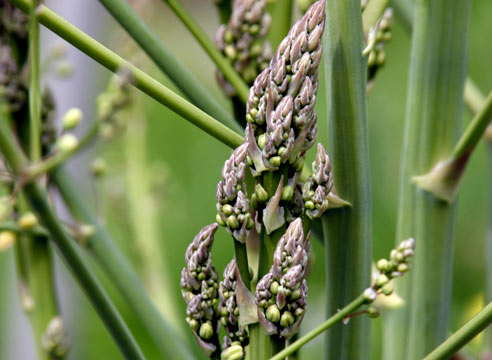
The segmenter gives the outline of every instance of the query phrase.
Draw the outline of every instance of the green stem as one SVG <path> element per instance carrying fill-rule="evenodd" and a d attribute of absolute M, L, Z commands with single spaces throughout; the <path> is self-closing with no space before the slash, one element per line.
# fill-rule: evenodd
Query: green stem
<path fill-rule="evenodd" d="M 411 273 L 396 284 L 396 291 L 406 302 L 406 306 L 392 311 L 386 315 L 384 347 L 384 359 L 412 359 L 421 358 L 445 339 L 447 334 L 450 308 L 454 245 L 454 229 L 456 206 L 431 196 L 410 181 L 414 175 L 426 173 L 451 152 L 460 131 L 463 111 L 463 92 L 466 75 L 469 8 L 469 0 L 456 0 L 451 3 L 447 0 L 423 0 L 415 2 L 410 71 L 406 110 L 406 125 L 400 186 L 400 197 L 396 241 L 414 236 L 418 243 Z"/>
<path fill-rule="evenodd" d="M 363 28 L 364 34 L 367 36 L 371 28 L 375 26 L 379 19 L 383 14 L 385 10 L 388 6 L 390 1 L 388 0 L 370 0 L 367 4 L 362 14 L 362 18 Z"/>
<path fill-rule="evenodd" d="M 353 206 L 329 210 L 322 218 L 326 257 L 326 274 L 327 314 L 332 314 L 363 292 L 370 280 L 372 256 L 372 221 L 366 98 L 367 62 L 361 55 L 364 44 L 360 0 L 331 0 L 326 2 L 327 26 L 323 39 L 324 43 L 327 108 L 330 133 L 329 150 L 333 165 L 334 180 L 338 195 Z M 339 324 L 326 333 L 326 358 L 335 359 L 366 359 L 369 352 L 370 326 L 368 319 L 361 318 L 352 320 L 348 325 Z"/>
<path fill-rule="evenodd" d="M 485 302 L 492 302 L 492 181 L 489 181 L 490 186 L 489 189 L 489 219 L 488 235 L 485 241 L 485 255 L 484 259 L 486 268 L 485 267 L 486 274 L 485 279 L 486 283 L 485 286 Z M 484 350 L 487 352 L 492 353 L 492 329 L 490 328 L 485 331 L 484 336 Z M 492 141 L 488 141 L 488 146 L 489 174 L 492 179 Z"/>
<path fill-rule="evenodd" d="M 246 244 L 241 243 L 235 240 L 234 241 L 235 257 L 236 261 L 239 271 L 242 280 L 247 289 L 251 290 L 251 284 L 249 270 L 248 258 Z"/>
<path fill-rule="evenodd" d="M 477 86 L 471 78 L 467 78 L 465 85 L 465 92 L 464 96 L 466 104 L 474 116 L 484 107 L 485 101 L 485 97 Z"/>
<path fill-rule="evenodd" d="M 74 241 L 70 238 L 50 206 L 45 193 L 37 183 L 26 184 L 23 190 L 31 208 L 35 211 L 38 217 L 49 233 L 50 237 L 65 260 L 67 265 L 79 282 L 123 354 L 129 359 L 144 359 L 141 351 L 120 315 L 92 272 Z M 0 148 L 6 161 L 15 173 L 19 174 L 29 163 L 15 142 L 2 113 L 0 111 Z"/>
<path fill-rule="evenodd" d="M 445 341 L 429 354 L 423 360 L 437 360 L 448 359 L 469 342 L 492 323 L 492 301 L 489 304 Z"/>
<path fill-rule="evenodd" d="M 364 295 L 360 295 L 360 296 L 338 311 L 324 322 L 288 346 L 283 350 L 271 358 L 270 360 L 282 360 L 297 351 L 303 346 L 318 336 L 331 327 L 340 322 L 347 316 L 352 313 L 365 303 L 366 299 L 365 299 Z"/>
<path fill-rule="evenodd" d="M 196 21 L 181 4 L 178 0 L 164 0 L 188 29 L 223 74 L 228 81 L 236 90 L 243 103 L 247 102 L 249 90 L 248 86 L 237 72 L 209 38 L 205 32 Z"/>
<path fill-rule="evenodd" d="M 273 49 L 276 49 L 281 42 L 287 35 L 292 25 L 292 21 L 293 9 L 294 0 L 277 0 L 271 7 L 272 22 L 268 36 Z"/>
<path fill-rule="evenodd" d="M 237 124 L 234 120 L 217 102 L 211 94 L 171 52 L 159 39 L 155 33 L 151 30 L 132 8 L 126 0 L 99 0 L 111 14 L 153 61 L 176 85 L 194 104 L 217 119 L 224 124 L 234 127 L 238 130 Z"/>
<path fill-rule="evenodd" d="M 40 114 L 41 104 L 40 77 L 39 65 L 40 57 L 39 32 L 39 25 L 36 17 L 31 13 L 28 42 L 29 44 L 29 65 L 30 71 L 29 75 L 30 79 L 29 90 L 29 135 L 29 151 L 31 160 L 35 162 L 41 160 L 41 118 Z M 37 0 L 32 0 L 32 9 L 34 9 Z"/>
<path fill-rule="evenodd" d="M 228 146 L 235 148 L 243 143 L 243 138 L 238 134 L 199 109 L 151 77 L 110 50 L 52 11 L 44 5 L 40 5 L 36 10 L 36 14 L 38 18 L 39 22 L 111 71 L 116 72 L 120 69 L 124 68 L 130 70 L 133 77 L 133 85 L 148 95 Z M 29 12 L 30 7 L 27 0 L 9 0 L 14 5 L 24 11 Z"/>
<path fill-rule="evenodd" d="M 102 267 L 108 276 L 135 312 L 154 343 L 161 351 L 163 358 L 173 353 L 179 359 L 190 359 L 194 358 L 189 349 L 189 345 L 180 337 L 169 323 L 162 316 L 147 295 L 136 273 L 115 244 L 111 237 L 100 224 L 87 205 L 75 185 L 75 181 L 69 175 L 64 168 L 60 167 L 53 172 L 51 177 L 73 217 L 85 224 L 89 224 L 95 226 L 95 232 L 87 244 L 87 249 Z"/>
<path fill-rule="evenodd" d="M 468 126 L 455 147 L 453 151 L 452 158 L 455 159 L 459 158 L 467 152 L 471 151 L 481 139 L 492 119 L 492 90 L 488 96 L 483 106 L 475 116 L 472 121 Z"/>

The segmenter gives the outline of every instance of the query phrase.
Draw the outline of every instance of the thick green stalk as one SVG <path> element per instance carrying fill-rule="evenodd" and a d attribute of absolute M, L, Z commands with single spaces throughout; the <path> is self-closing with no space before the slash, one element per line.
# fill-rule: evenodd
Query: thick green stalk
<path fill-rule="evenodd" d="M 126 0 L 99 0 L 111 14 L 162 71 L 166 74 L 191 102 L 224 124 L 231 126 L 237 126 L 237 124 L 231 116 L 219 105 L 211 94 L 171 52 L 159 39 L 132 8 Z"/>
<path fill-rule="evenodd" d="M 352 313 L 365 303 L 366 299 L 365 299 L 364 295 L 361 295 L 347 305 L 342 309 L 338 311 L 328 319 L 317 327 L 301 337 L 296 341 L 291 344 L 283 350 L 271 358 L 270 360 L 280 360 L 284 359 L 300 349 L 303 346 L 318 336 L 331 327 L 340 322 L 346 317 Z"/>
<path fill-rule="evenodd" d="M 217 48 L 213 42 L 209 38 L 205 32 L 196 21 L 181 4 L 178 0 L 164 0 L 188 29 L 198 42 L 224 75 L 224 76 L 228 81 L 236 90 L 239 97 L 245 104 L 248 98 L 249 88 L 239 74 Z M 104 2 L 108 0 L 100 0 Z"/>
<path fill-rule="evenodd" d="M 439 360 L 448 359 L 460 349 L 473 339 L 477 335 L 492 323 L 492 302 L 491 302 L 475 316 L 445 341 L 423 359 L 425 360 Z"/>
<path fill-rule="evenodd" d="M 363 292 L 370 280 L 372 253 L 372 226 L 370 178 L 368 148 L 366 96 L 367 62 L 362 56 L 364 44 L 360 4 L 359 0 L 331 0 L 326 2 L 327 28 L 324 35 L 325 73 L 326 78 L 327 110 L 330 133 L 330 155 L 333 165 L 334 182 L 339 196 L 351 203 L 350 207 L 329 210 L 322 218 L 326 253 L 326 270 L 327 314 L 332 314 Z M 370 326 L 368 318 L 353 319 L 348 325 L 338 324 L 326 333 L 327 359 L 366 359 L 369 352 Z"/>
<path fill-rule="evenodd" d="M 238 134 L 199 109 L 154 79 L 107 48 L 55 13 L 45 6 L 41 4 L 36 10 L 36 15 L 38 18 L 39 22 L 105 67 L 111 71 L 116 72 L 121 69 L 126 69 L 130 71 L 133 77 L 133 85 L 145 93 L 217 139 L 233 149 L 243 143 L 243 138 Z M 29 3 L 25 0 L 8 0 L 14 5 L 18 7 L 25 12 L 29 12 L 30 8 Z"/>
<path fill-rule="evenodd" d="M 294 0 L 276 0 L 269 8 L 272 18 L 272 22 L 268 36 L 268 38 L 271 44 L 273 49 L 276 49 L 280 43 L 287 35 L 292 25 L 293 8 Z"/>
<path fill-rule="evenodd" d="M 51 207 L 45 193 L 37 183 L 24 185 L 23 192 L 30 206 L 36 213 L 41 222 L 46 228 L 52 240 L 68 266 L 82 287 L 109 331 L 124 356 L 129 359 L 144 359 L 143 354 L 120 315 L 95 277 L 75 242 L 70 238 Z M 19 174 L 29 163 L 15 142 L 2 113 L 0 111 L 0 148 L 6 161 L 15 174 Z"/>
<path fill-rule="evenodd" d="M 396 241 L 414 236 L 418 243 L 412 272 L 397 284 L 396 291 L 406 302 L 406 306 L 386 314 L 384 349 L 384 359 L 419 359 L 445 339 L 447 333 L 451 298 L 452 264 L 454 249 L 454 226 L 456 206 L 437 199 L 411 183 L 411 177 L 427 172 L 451 152 L 459 134 L 463 111 L 463 93 L 466 74 L 469 0 L 420 0 L 415 2 L 411 56 L 411 62 L 406 114 L 406 124 L 400 190 L 400 198 Z"/>
<path fill-rule="evenodd" d="M 35 16 L 31 16 L 30 20 L 28 44 L 29 50 L 29 67 L 30 71 L 29 76 L 29 131 L 29 152 L 31 160 L 35 162 L 39 161 L 41 158 L 41 118 L 40 114 L 41 106 L 40 75 L 39 61 L 40 63 L 39 25 Z M 32 0 L 33 10 L 38 0 Z"/>
<path fill-rule="evenodd" d="M 477 86 L 471 78 L 467 78 L 465 85 L 465 102 L 468 108 L 474 116 L 483 108 L 486 99 L 485 97 Z"/>
<path fill-rule="evenodd" d="M 95 227 L 95 232 L 88 242 L 87 249 L 102 267 L 131 307 L 135 312 L 155 344 L 161 351 L 163 358 L 170 353 L 181 359 L 192 359 L 193 357 L 186 342 L 178 336 L 172 327 L 161 315 L 155 306 L 148 297 L 136 273 L 117 247 L 109 235 L 100 224 L 85 202 L 75 185 L 75 181 L 71 178 L 64 168 L 60 167 L 53 172 L 51 177 L 66 204 L 75 218 L 85 224 L 89 224 Z"/>

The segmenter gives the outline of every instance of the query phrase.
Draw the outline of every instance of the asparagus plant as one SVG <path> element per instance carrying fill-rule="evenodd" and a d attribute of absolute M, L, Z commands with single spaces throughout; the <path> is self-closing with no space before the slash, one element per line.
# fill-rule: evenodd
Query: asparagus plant
<path fill-rule="evenodd" d="M 65 260 L 126 358 L 139 359 L 149 355 L 144 344 L 153 343 L 161 357 L 192 358 L 186 342 L 149 299 L 138 276 L 92 213 L 62 166 L 94 139 L 108 140 L 127 130 L 126 120 L 115 115 L 131 100 L 130 86 L 137 88 L 234 150 L 225 162 L 216 189 L 216 221 L 202 228 L 186 250 L 180 285 L 191 335 L 208 357 L 226 359 L 290 359 L 304 345 L 326 330 L 327 358 L 366 359 L 370 350 L 369 319 L 380 315 L 378 296 L 396 297 L 393 282 L 410 270 L 410 258 L 415 256 L 412 273 L 395 287 L 402 308 L 388 311 L 384 357 L 441 359 L 451 355 L 492 322 L 490 305 L 443 343 L 448 327 L 455 199 L 468 160 L 492 117 L 492 94 L 485 98 L 468 81 L 464 97 L 477 115 L 457 143 L 465 77 L 468 0 L 421 2 L 416 3 L 404 153 L 397 245 L 388 258 L 377 260 L 371 281 L 372 236 L 371 203 L 367 131 L 367 97 L 386 58 L 384 44 L 391 39 L 392 13 L 387 0 L 339 0 L 297 1 L 303 15 L 292 25 L 293 1 L 237 0 L 215 0 L 221 23 L 214 44 L 192 15 L 176 0 L 164 0 L 215 63 L 218 82 L 232 101 L 234 116 L 225 111 L 124 0 L 100 0 L 109 12 L 185 96 L 188 101 L 36 1 L 22 0 L 0 0 L 0 150 L 2 154 L 1 178 L 11 195 L 0 199 L 0 251 L 15 243 L 21 300 L 30 317 L 40 358 L 63 359 L 68 348 L 65 326 L 59 314 L 53 276 L 51 243 Z M 62 117 L 60 132 L 53 123 L 54 102 L 48 91 L 41 92 L 39 57 L 39 25 L 47 27 L 118 76 L 98 99 L 98 119 L 80 140 L 70 132 L 82 121 L 83 113 L 74 107 Z M 318 231 L 321 218 L 326 260 L 327 320 L 303 336 L 298 334 L 309 308 L 308 294 L 311 240 Z M 90 252 L 115 284 L 145 329 L 145 335 L 133 335 L 80 249 Z M 309 150 L 318 140 L 318 117 L 315 107 L 320 87 L 326 88 L 327 119 L 331 134 L 327 147 L 319 141 L 311 166 L 305 165 Z M 212 261 L 214 237 L 222 226 L 233 244 L 234 255 L 220 276 Z M 147 214 L 138 204 L 138 180 L 130 172 L 144 173 L 145 160 L 129 171 L 134 218 L 141 238 Z M 48 199 L 46 179 L 61 195 L 77 224 L 71 227 L 61 222 Z M 144 152 L 144 141 L 130 142 L 135 134 L 128 133 L 128 144 Z M 397 14 L 410 10 L 408 4 L 395 0 Z M 94 175 L 101 172 L 105 164 L 98 160 L 93 165 Z M 145 260 L 157 259 L 149 251 L 141 253 Z M 317 78 L 323 62 L 324 78 Z M 432 100 L 424 102 L 421 92 Z"/>

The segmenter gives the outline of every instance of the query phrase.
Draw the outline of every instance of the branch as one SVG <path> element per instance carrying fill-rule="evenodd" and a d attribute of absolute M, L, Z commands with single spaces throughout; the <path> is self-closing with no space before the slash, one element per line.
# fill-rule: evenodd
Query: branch
<path fill-rule="evenodd" d="M 174 55 L 159 39 L 132 8 L 126 0 L 99 0 L 116 20 L 122 26 L 159 68 L 163 72 L 168 76 L 191 102 L 223 123 L 234 127 L 239 130 L 238 124 L 234 120 L 217 102 L 211 94 Z M 246 89 L 246 97 L 248 90 L 250 89 Z"/>
<path fill-rule="evenodd" d="M 44 5 L 40 5 L 35 12 L 39 22 L 111 71 L 116 73 L 120 68 L 128 69 L 133 77 L 133 85 L 148 95 L 228 146 L 235 148 L 243 143 L 243 138 L 238 134 L 199 109 L 136 67 L 125 60 L 67 21 L 62 18 Z M 26 12 L 31 9 L 27 0 L 8 0 L 14 5 Z"/>

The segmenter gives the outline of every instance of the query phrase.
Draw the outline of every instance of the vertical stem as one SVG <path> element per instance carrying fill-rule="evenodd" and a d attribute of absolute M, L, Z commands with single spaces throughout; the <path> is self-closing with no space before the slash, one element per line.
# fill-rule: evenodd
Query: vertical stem
<path fill-rule="evenodd" d="M 326 2 L 327 26 L 323 40 L 325 59 L 325 67 L 327 102 L 327 110 L 330 133 L 330 155 L 333 165 L 334 181 L 338 194 L 344 199 L 350 202 L 353 206 L 328 211 L 322 219 L 326 253 L 326 267 L 327 315 L 333 314 L 362 293 L 370 281 L 372 254 L 372 231 L 371 196 L 368 149 L 366 97 L 367 60 L 361 56 L 364 43 L 360 5 L 359 0 L 330 0 Z M 353 319 L 347 325 L 339 324 L 328 330 L 326 336 L 326 359 L 367 359 L 369 351 L 370 329 L 368 319 L 362 317 Z"/>
<path fill-rule="evenodd" d="M 490 190 L 489 199 L 490 197 L 489 210 L 489 227 L 488 234 L 487 238 L 485 242 L 485 253 L 486 275 L 485 299 L 485 303 L 492 302 L 492 181 L 489 181 L 490 187 L 489 192 Z M 488 328 L 484 333 L 484 350 L 489 353 L 492 353 L 492 329 Z M 492 141 L 489 141 L 487 145 L 488 146 L 489 166 L 490 176 L 492 176 Z"/>
<path fill-rule="evenodd" d="M 33 162 L 38 162 L 41 158 L 41 120 L 40 116 L 41 102 L 39 58 L 40 54 L 39 37 L 39 26 L 37 18 L 34 12 L 37 4 L 37 0 L 32 0 L 31 15 L 30 19 L 28 44 L 29 50 L 30 85 L 29 88 L 29 116 L 30 120 L 29 127 L 29 151 L 30 157 Z"/>
<path fill-rule="evenodd" d="M 294 0 L 278 0 L 270 7 L 271 9 L 272 23 L 268 37 L 272 45 L 272 49 L 276 49 L 280 43 L 286 36 L 290 29 L 292 24 L 292 20 L 293 8 Z"/>
<path fill-rule="evenodd" d="M 396 292 L 406 300 L 406 306 L 386 314 L 384 359 L 412 359 L 421 358 L 445 339 L 447 333 L 451 298 L 452 266 L 454 250 L 454 227 L 456 208 L 455 204 L 448 205 L 415 186 L 410 180 L 413 175 L 427 172 L 451 152 L 460 132 L 463 109 L 463 91 L 466 74 L 469 0 L 420 0 L 415 2 L 409 83 L 407 101 L 405 135 L 400 190 L 400 198 L 396 241 L 412 236 L 418 241 L 412 272 L 396 284 Z"/>

